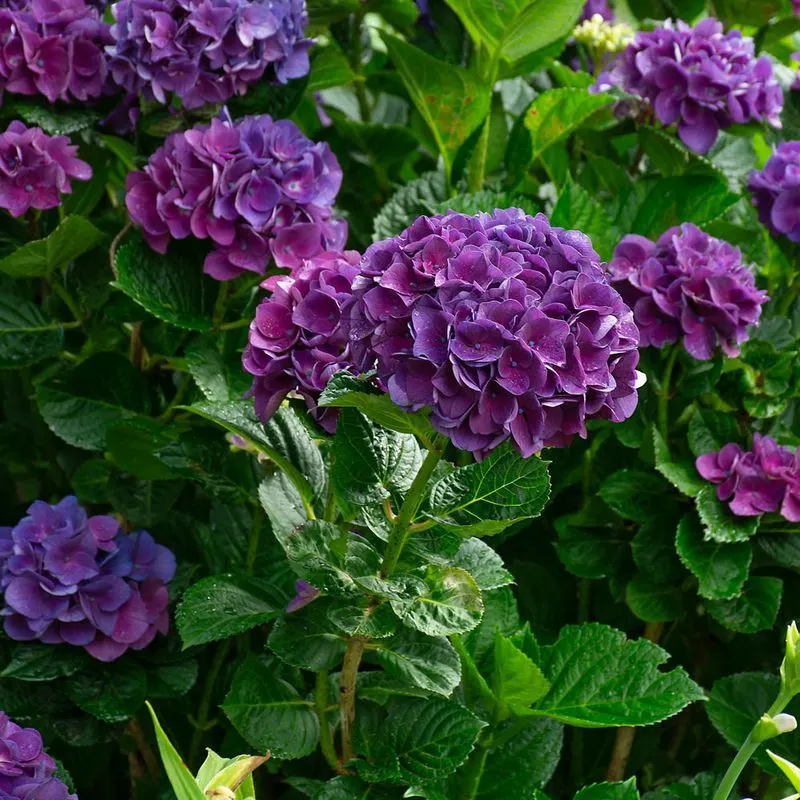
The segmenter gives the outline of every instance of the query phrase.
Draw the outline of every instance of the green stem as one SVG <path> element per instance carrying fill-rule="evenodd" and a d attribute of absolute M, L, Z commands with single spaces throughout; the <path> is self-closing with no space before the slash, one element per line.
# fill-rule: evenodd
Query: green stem
<path fill-rule="evenodd" d="M 469 176 L 469 191 L 478 193 L 483 187 L 487 164 L 491 125 L 491 102 L 499 68 L 500 47 L 489 63 L 485 77 L 485 83 L 490 95 L 490 109 L 479 138 Z"/>
<path fill-rule="evenodd" d="M 793 303 L 797 298 L 800 293 L 800 275 L 797 275 L 790 285 L 778 306 L 777 316 L 787 316 Z"/>
<path fill-rule="evenodd" d="M 333 737 L 328 718 L 328 682 L 329 676 L 327 671 L 323 671 L 316 674 L 315 693 L 315 707 L 319 721 L 321 750 L 327 762 L 332 769 L 338 771 L 339 767 L 336 754 Z"/>
<path fill-rule="evenodd" d="M 215 330 L 220 330 L 224 318 L 227 305 L 227 301 L 230 289 L 229 281 L 223 281 L 220 285 L 212 318 L 212 323 Z"/>
<path fill-rule="evenodd" d="M 190 745 L 188 760 L 189 765 L 196 765 L 205 732 L 209 729 L 209 712 L 217 679 L 229 652 L 232 640 L 227 638 L 218 648 L 207 676 L 196 720 L 194 722 L 194 729 Z"/>
<path fill-rule="evenodd" d="M 414 479 L 397 516 L 388 540 L 380 574 L 386 578 L 394 571 L 410 534 L 409 528 L 415 517 L 423 500 L 424 494 L 431 476 L 442 457 L 446 441 L 445 437 L 438 436 L 434 441 L 419 471 Z"/>
<path fill-rule="evenodd" d="M 491 744 L 491 736 L 487 737 L 481 736 L 464 770 L 460 796 L 464 800 L 475 800 L 479 790 L 482 777 Z"/>
<path fill-rule="evenodd" d="M 228 331 L 237 329 L 248 326 L 252 320 L 243 318 L 230 322 L 219 325 L 218 330 L 221 331 Z"/>
<path fill-rule="evenodd" d="M 713 800 L 727 800 L 735 787 L 742 772 L 759 746 L 763 742 L 754 740 L 754 732 L 758 722 L 747 736 L 725 774 L 717 790 L 714 795 Z M 783 711 L 793 697 L 792 693 L 782 689 L 772 706 L 767 710 L 766 715 L 771 717 Z"/>
<path fill-rule="evenodd" d="M 658 396 L 658 427 L 666 444 L 669 440 L 669 405 L 671 381 L 675 363 L 680 349 L 677 343 L 673 345 L 668 357 L 662 378 Z"/>
<path fill-rule="evenodd" d="M 166 422 L 170 420 L 176 409 L 182 402 L 190 382 L 189 378 L 185 375 L 181 375 L 179 383 L 174 396 L 158 419 L 159 422 Z"/>
<path fill-rule="evenodd" d="M 252 575 L 258 553 L 262 520 L 263 519 L 261 509 L 257 507 L 254 512 L 250 535 L 248 543 L 248 549 L 246 557 L 245 568 L 248 575 Z"/>
<path fill-rule="evenodd" d="M 354 756 L 352 745 L 352 730 L 355 719 L 356 682 L 360 663 L 365 645 L 365 640 L 361 637 L 352 637 L 349 641 L 344 655 L 340 679 L 340 723 L 342 764 L 347 764 Z"/>
<path fill-rule="evenodd" d="M 362 33 L 361 28 L 364 17 L 368 10 L 368 4 L 364 3 L 354 16 L 351 31 L 352 47 L 350 59 L 351 67 L 357 78 L 352 83 L 355 91 L 362 123 L 369 123 L 371 119 L 371 113 L 362 75 Z"/>
<path fill-rule="evenodd" d="M 76 302 L 65 288 L 59 281 L 55 280 L 50 283 L 50 288 L 55 295 L 59 297 L 72 314 L 75 321 L 80 325 L 82 324 L 82 314 Z"/>

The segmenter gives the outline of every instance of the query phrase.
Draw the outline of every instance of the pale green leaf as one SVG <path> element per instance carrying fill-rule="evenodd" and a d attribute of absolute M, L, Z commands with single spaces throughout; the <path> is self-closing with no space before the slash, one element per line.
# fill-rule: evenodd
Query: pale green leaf
<path fill-rule="evenodd" d="M 151 704 L 147 704 L 155 730 L 157 742 L 163 765 L 177 800 L 206 800 L 204 793 L 198 785 L 188 768 L 179 755 L 161 726 Z"/>

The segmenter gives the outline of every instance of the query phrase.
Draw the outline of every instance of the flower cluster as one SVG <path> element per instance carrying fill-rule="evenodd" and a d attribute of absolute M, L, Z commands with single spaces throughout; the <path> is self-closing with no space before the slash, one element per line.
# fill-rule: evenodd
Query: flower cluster
<path fill-rule="evenodd" d="M 293 268 L 326 249 L 340 249 L 346 237 L 346 223 L 333 219 L 332 205 L 341 184 L 342 172 L 327 143 L 312 143 L 289 120 L 274 121 L 267 115 L 236 119 L 223 118 L 171 135 L 150 159 L 144 170 L 128 173 L 126 202 L 132 221 L 141 225 L 152 248 L 164 254 L 171 238 L 210 238 L 215 246 L 205 259 L 204 271 L 221 281 L 234 278 L 246 270 L 263 274 L 271 255 L 279 266 Z"/>
<path fill-rule="evenodd" d="M 186 108 L 196 108 L 208 103 L 223 103 L 236 94 L 242 94 L 270 68 L 269 76 L 283 83 L 308 73 L 310 40 L 303 37 L 308 21 L 305 0 L 193 0 L 121 0 L 112 6 L 115 23 L 111 29 L 114 42 L 108 49 L 113 78 L 130 93 L 141 93 L 147 98 L 167 104 L 169 92 L 178 96 Z"/>
<path fill-rule="evenodd" d="M 612 24 L 604 19 L 599 13 L 589 19 L 585 20 L 575 27 L 573 34 L 575 41 L 585 46 L 590 52 L 594 58 L 607 58 L 610 54 L 614 54 L 625 48 L 634 39 L 634 30 L 624 23 Z"/>
<path fill-rule="evenodd" d="M 785 234 L 792 242 L 800 241 L 800 142 L 796 141 L 781 142 L 767 161 L 762 171 L 752 172 L 748 186 L 752 195 L 752 201 L 758 212 L 760 221 L 775 234 Z"/>
<path fill-rule="evenodd" d="M 37 730 L 30 728 L 22 728 L 11 720 L 5 712 L 0 711 L 0 797 L 4 800 L 77 800 L 77 796 L 69 793 L 67 786 L 55 776 L 57 763 L 44 752 L 42 737 Z"/>
<path fill-rule="evenodd" d="M 365 372 L 377 364 L 378 375 L 395 403 L 411 411 L 430 406 L 432 424 L 458 447 L 481 456 L 510 437 L 525 458 L 545 446 L 564 446 L 575 435 L 586 436 L 585 420 L 598 417 L 620 422 L 632 415 L 637 403 L 638 334 L 631 311 L 608 281 L 589 239 L 579 232 L 551 227 L 545 215 L 529 216 L 517 208 L 470 216 L 454 213 L 432 218 L 421 217 L 400 235 L 372 245 L 365 253 L 343 324 L 350 340 L 350 356 L 358 371 Z"/>
<path fill-rule="evenodd" d="M 633 307 L 643 346 L 663 347 L 666 342 L 675 343 L 682 335 L 685 351 L 698 360 L 710 360 L 719 345 L 728 356 L 738 356 L 740 345 L 748 339 L 748 326 L 758 324 L 762 305 L 769 299 L 766 293 L 757 289 L 751 269 L 742 263 L 739 249 L 707 234 L 690 223 L 666 231 L 656 242 L 637 235 L 626 235 L 617 247 L 609 265 L 612 281 L 625 299 Z"/>
<path fill-rule="evenodd" d="M 305 262 L 294 274 L 269 283 L 274 293 L 259 305 L 249 331 L 249 342 L 243 353 L 243 368 L 254 377 L 250 394 L 255 397 L 256 412 L 264 422 L 273 415 L 289 391 L 297 391 L 303 396 L 316 419 L 331 433 L 335 426 L 335 409 L 316 409 L 316 401 L 332 376 L 338 371 L 349 368 L 348 343 L 340 324 L 343 309 L 351 298 L 353 281 L 359 272 L 359 254 L 353 251 L 343 253 L 327 252 Z"/>
<path fill-rule="evenodd" d="M 30 208 L 44 210 L 60 206 L 60 194 L 72 192 L 70 179 L 89 180 L 92 175 L 91 166 L 76 157 L 77 149 L 66 136 L 48 136 L 39 128 L 28 128 L 21 122 L 14 120 L 0 136 L 0 208 L 5 208 L 15 217 L 23 216 Z"/>
<path fill-rule="evenodd" d="M 0 97 L 4 90 L 21 95 L 43 94 L 50 102 L 76 100 L 84 102 L 99 97 L 107 86 L 109 74 L 104 49 L 110 42 L 109 26 L 103 22 L 100 4 L 78 0 L 13 0 L 1 4 L 0 13 Z"/>
<path fill-rule="evenodd" d="M 608 0 L 587 0 L 584 5 L 579 22 L 590 20 L 599 15 L 601 19 L 607 21 L 613 21 L 615 15 L 609 4 Z"/>
<path fill-rule="evenodd" d="M 724 34 L 722 24 L 713 18 L 706 18 L 693 28 L 680 21 L 674 24 L 670 21 L 652 31 L 637 33 L 634 40 L 599 79 L 599 89 L 613 84 L 650 101 L 657 117 L 665 125 L 678 124 L 678 135 L 687 146 L 698 153 L 706 153 L 716 140 L 720 129 L 755 120 L 764 121 L 777 128 L 781 126 L 780 115 L 783 104 L 782 90 L 773 75 L 771 63 L 767 57 L 755 58 L 753 40 L 734 30 Z"/>
<path fill-rule="evenodd" d="M 54 506 L 38 500 L 28 509 L 28 514 L 14 528 L 0 528 L 0 584 L 4 597 L 4 630 L 10 638 L 20 641 L 38 640 L 48 644 L 64 643 L 85 648 L 90 655 L 102 661 L 113 661 L 130 649 L 141 650 L 153 640 L 157 632 L 166 633 L 168 629 L 167 592 L 166 585 L 174 575 L 176 564 L 174 555 L 143 530 L 126 535 L 112 516 L 88 516 L 75 497 L 67 497 Z"/>
<path fill-rule="evenodd" d="M 778 511 L 790 522 L 800 522 L 800 448 L 794 452 L 777 444 L 773 439 L 754 433 L 752 451 L 745 451 L 736 443 L 728 443 L 719 452 L 704 454 L 697 459 L 696 468 L 703 478 L 719 486 L 716 493 L 720 501 L 728 502 L 732 513 L 741 516 L 754 516 Z"/>

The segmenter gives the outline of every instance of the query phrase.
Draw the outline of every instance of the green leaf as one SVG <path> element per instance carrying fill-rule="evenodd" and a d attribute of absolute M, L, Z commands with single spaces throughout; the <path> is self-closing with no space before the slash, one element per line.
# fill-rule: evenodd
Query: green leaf
<path fill-rule="evenodd" d="M 675 544 L 679 558 L 686 567 L 699 581 L 698 591 L 701 597 L 714 600 L 731 599 L 740 594 L 748 575 L 752 556 L 752 545 L 748 542 L 743 542 L 727 544 L 705 540 L 700 522 L 694 514 L 685 515 L 679 524 Z"/>
<path fill-rule="evenodd" d="M 500 532 L 520 519 L 538 516 L 546 505 L 550 491 L 550 480 L 546 462 L 537 457 L 523 459 L 510 444 L 504 443 L 481 462 L 454 470 L 433 485 L 430 496 L 430 514 L 442 524 L 458 528 L 463 534 L 476 533 L 487 535 Z"/>
<path fill-rule="evenodd" d="M 153 698 L 173 699 L 185 695 L 194 685 L 197 679 L 199 668 L 198 662 L 192 658 L 181 661 L 160 665 L 148 670 L 147 680 L 148 684 L 148 697 Z"/>
<path fill-rule="evenodd" d="M 591 194 L 568 177 L 561 191 L 551 216 L 552 224 L 566 229 L 579 230 L 589 236 L 595 248 L 603 258 L 610 257 L 613 247 L 617 244 L 613 223 L 606 208 L 593 198 Z"/>
<path fill-rule="evenodd" d="M 152 315 L 172 325 L 189 330 L 206 331 L 211 329 L 214 303 L 218 288 L 215 282 L 203 273 L 198 254 L 173 242 L 168 254 L 162 255 L 152 250 L 138 233 L 129 237 L 118 249 L 115 262 L 116 280 L 114 284 Z"/>
<path fill-rule="evenodd" d="M 443 159 L 445 174 L 449 176 L 456 152 L 489 113 L 490 101 L 489 93 L 471 72 L 439 60 L 396 37 L 383 32 L 383 37 L 391 59 L 399 74 L 414 105 L 427 124 Z"/>
<path fill-rule="evenodd" d="M 647 622 L 664 622 L 676 619 L 685 611 L 684 597 L 681 587 L 669 584 L 666 585 L 654 582 L 643 576 L 637 576 L 627 585 L 625 598 L 629 608 L 639 618 Z"/>
<path fill-rule="evenodd" d="M 738 749 L 756 723 L 774 702 L 780 690 L 780 677 L 777 673 L 744 672 L 719 678 L 713 685 L 706 709 L 712 725 L 732 748 Z M 800 761 L 800 740 L 794 735 L 779 736 L 770 741 L 770 748 L 793 762 Z M 752 758 L 758 765 L 772 774 L 779 774 L 764 750 L 759 748 Z M 800 704 L 795 697 L 785 710 L 796 717 L 800 712 Z"/>
<path fill-rule="evenodd" d="M 690 497 L 695 497 L 700 491 L 708 485 L 698 473 L 694 463 L 687 461 L 673 462 L 668 447 L 655 424 L 652 428 L 653 435 L 655 462 L 656 470 L 683 494 Z"/>
<path fill-rule="evenodd" d="M 307 88 L 307 92 L 315 92 L 334 87 L 348 85 L 354 82 L 356 77 L 345 55 L 336 44 L 331 44 L 323 48 L 316 47 L 311 62 L 311 69 Z"/>
<path fill-rule="evenodd" d="M 415 434 L 428 448 L 436 435 L 424 412 L 409 413 L 397 406 L 386 393 L 380 391 L 371 383 L 353 376 L 342 370 L 332 377 L 319 399 L 318 405 L 324 407 L 355 408 L 380 426 L 399 433 Z"/>
<path fill-rule="evenodd" d="M 67 685 L 68 694 L 76 705 L 93 716 L 107 723 L 115 723 L 125 721 L 136 714 L 145 701 L 147 690 L 147 679 L 145 670 L 133 662 L 124 660 L 114 664 L 93 666 L 91 670 L 74 675 Z"/>
<path fill-rule="evenodd" d="M 575 795 L 574 800 L 639 800 L 639 793 L 636 786 L 636 777 L 631 777 L 627 781 L 621 782 L 605 782 L 592 784 L 581 788 Z"/>
<path fill-rule="evenodd" d="M 385 638 L 394 634 L 397 628 L 397 620 L 388 603 L 356 605 L 350 599 L 336 604 L 327 611 L 327 618 L 339 629 L 350 636 L 361 636 L 376 639 Z"/>
<path fill-rule="evenodd" d="M 10 661 L 0 673 L 1 677 L 33 682 L 52 680 L 72 675 L 87 664 L 85 652 L 67 645 L 56 646 L 33 643 L 21 643 L 14 646 Z"/>
<path fill-rule="evenodd" d="M 165 462 L 156 455 L 156 451 L 165 448 L 175 440 L 176 432 L 155 420 L 141 417 L 110 424 L 106 428 L 106 444 L 111 460 L 121 470 L 147 480 L 167 480 L 177 477 Z"/>
<path fill-rule="evenodd" d="M 735 419 L 729 414 L 706 409 L 697 409 L 689 420 L 688 435 L 688 443 L 694 455 L 698 457 L 706 453 L 719 451 L 726 443 L 738 441 L 739 433 Z"/>
<path fill-rule="evenodd" d="M 654 183 L 648 195 L 639 209 L 631 231 L 654 239 L 671 227 L 687 222 L 701 226 L 719 217 L 739 200 L 739 196 L 729 191 L 725 183 L 719 178 L 693 175 L 687 176 L 662 178 Z"/>
<path fill-rule="evenodd" d="M 406 699 L 397 703 L 390 711 L 386 720 L 386 729 L 391 735 L 391 752 L 398 758 L 402 779 L 411 782 L 418 780 L 428 781 L 444 777 L 452 773 L 465 762 L 473 748 L 479 733 L 486 724 L 462 705 L 443 699 L 433 698 L 428 700 Z"/>
<path fill-rule="evenodd" d="M 643 523 L 659 513 L 659 505 L 663 502 L 664 494 L 670 490 L 661 477 L 652 473 L 628 469 L 623 469 L 612 474 L 604 481 L 598 492 L 607 505 L 623 518 Z"/>
<path fill-rule="evenodd" d="M 317 603 L 280 619 L 273 628 L 267 642 L 270 649 L 285 663 L 315 672 L 328 671 L 341 663 L 347 643 L 347 638 L 333 629 L 332 625 L 326 618 L 323 610 Z"/>
<path fill-rule="evenodd" d="M 767 749 L 767 754 L 790 782 L 795 791 L 800 791 L 800 768 L 794 764 L 779 756 Z"/>
<path fill-rule="evenodd" d="M 400 598 L 390 600 L 392 609 L 406 625 L 432 636 L 444 636 L 456 633 L 464 633 L 476 627 L 480 621 L 483 611 L 483 604 L 480 590 L 472 576 L 463 569 L 430 565 L 425 573 L 425 582 L 427 589 L 422 593 L 411 598 Z"/>
<path fill-rule="evenodd" d="M 503 566 L 503 561 L 496 551 L 480 539 L 474 538 L 469 538 L 462 543 L 453 561 L 453 566 L 468 571 L 481 591 L 487 591 L 499 588 L 513 583 L 513 576 Z"/>
<path fill-rule="evenodd" d="M 729 600 L 712 600 L 707 603 L 707 611 L 714 619 L 725 627 L 738 633 L 750 634 L 771 629 L 775 624 L 780 606 L 784 582 L 778 578 L 763 576 L 750 576 L 745 583 L 740 596 Z"/>
<path fill-rule="evenodd" d="M 475 193 L 459 194 L 447 199 L 439 204 L 437 209 L 438 213 L 456 212 L 471 215 L 488 209 L 518 207 L 530 215 L 535 215 L 539 210 L 539 205 L 530 198 L 523 195 L 505 191 L 495 191 L 486 189 Z"/>
<path fill-rule="evenodd" d="M 615 101 L 607 94 L 591 94 L 587 89 L 569 88 L 557 88 L 545 92 L 537 96 L 526 113 L 525 125 L 530 132 L 532 140 L 532 158 L 536 159 L 550 146 L 570 135 L 598 110 L 609 106 Z M 565 8 L 569 3 L 552 0 L 555 4 Z"/>
<path fill-rule="evenodd" d="M 547 694 L 550 688 L 550 683 L 536 664 L 508 638 L 498 632 L 495 637 L 494 658 L 494 671 L 492 677 L 492 688 L 502 713 L 507 714 L 527 709 Z"/>
<path fill-rule="evenodd" d="M 241 736 L 260 753 L 270 752 L 273 757 L 287 759 L 301 758 L 313 752 L 317 745 L 319 734 L 318 718 L 311 704 L 303 700 L 291 685 L 276 676 L 275 670 L 268 667 L 264 660 L 252 655 L 248 655 L 235 674 L 231 688 L 222 706 L 224 712 Z"/>
<path fill-rule="evenodd" d="M 485 47 L 490 55 L 498 54 L 508 62 L 516 62 L 568 35 L 578 20 L 583 3 L 579 0 L 479 0 L 447 0 L 448 4 L 459 17 L 476 45 Z"/>
<path fill-rule="evenodd" d="M 151 704 L 146 703 L 155 728 L 156 738 L 163 765 L 177 800 L 205 800 L 205 795 L 186 765 L 182 760 L 161 726 Z"/>
<path fill-rule="evenodd" d="M 60 324 L 46 319 L 39 307 L 23 299 L 10 294 L 1 293 L 0 298 L 0 369 L 19 369 L 57 355 L 63 347 L 64 332 Z"/>
<path fill-rule="evenodd" d="M 634 562 L 640 571 L 642 577 L 657 584 L 679 583 L 683 581 L 685 572 L 675 551 L 675 533 L 677 522 L 674 514 L 667 512 L 643 523 L 630 543 L 630 547 Z"/>
<path fill-rule="evenodd" d="M 712 772 L 704 772 L 695 776 L 690 780 L 669 784 L 658 789 L 647 793 L 648 800 L 713 800 L 715 791 L 720 781 L 720 776 Z"/>
<path fill-rule="evenodd" d="M 276 472 L 265 478 L 259 487 L 258 492 L 259 499 L 269 519 L 273 534 L 280 542 L 284 542 L 298 528 L 302 527 L 308 520 L 301 498 L 296 489 L 282 472 Z"/>
<path fill-rule="evenodd" d="M 230 637 L 272 620 L 282 614 L 286 604 L 286 598 L 282 591 L 269 584 L 266 580 L 243 576 L 219 575 L 202 579 L 188 588 L 176 613 L 176 623 L 184 648 Z"/>
<path fill-rule="evenodd" d="M 422 455 L 413 435 L 397 433 L 378 427 L 355 409 L 346 409 L 338 418 L 336 434 L 333 443 L 333 465 L 331 475 L 334 488 L 338 496 L 355 505 L 368 505 L 381 502 L 394 491 L 407 491 L 422 463 Z"/>
<path fill-rule="evenodd" d="M 47 276 L 55 269 L 65 265 L 97 246 L 104 239 L 103 234 L 91 223 L 81 216 L 67 216 L 50 235 L 43 239 L 29 242 L 16 250 L 10 255 L 0 260 L 0 271 L 15 278 Z"/>
<path fill-rule="evenodd" d="M 203 338 L 186 348 L 185 355 L 191 376 L 207 400 L 211 402 L 218 402 L 223 403 L 232 399 L 228 379 L 226 365 L 221 355 L 211 340 Z"/>
<path fill-rule="evenodd" d="M 399 234 L 417 218 L 422 215 L 435 215 L 441 203 L 447 199 L 444 175 L 436 170 L 424 174 L 398 189 L 389 199 L 374 218 L 373 238 L 377 241 Z M 338 374 L 332 378 L 331 383 L 336 380 Z M 367 413 L 365 408 L 360 409 Z"/>
<path fill-rule="evenodd" d="M 445 637 L 431 637 L 412 630 L 405 630 L 390 638 L 373 643 L 377 646 L 372 655 L 375 659 L 389 674 L 420 688 L 446 696 L 450 695 L 461 680 L 461 664 L 457 653 Z"/>
<path fill-rule="evenodd" d="M 580 626 L 565 626 L 554 645 L 542 648 L 542 670 L 551 682 L 551 690 L 531 713 L 549 716 L 577 727 L 608 727 L 649 725 L 671 717 L 693 701 L 703 699 L 703 693 L 680 666 L 666 673 L 657 668 L 669 658 L 667 651 L 644 639 L 628 640 L 622 632 L 603 625 L 591 623 Z"/>
<path fill-rule="evenodd" d="M 462 638 L 475 661 L 479 662 L 493 651 L 496 632 L 511 636 L 519 631 L 521 624 L 516 600 L 509 586 L 484 593 L 484 614 L 480 624 Z"/>
<path fill-rule="evenodd" d="M 736 516 L 730 511 L 729 507 L 718 499 L 716 493 L 716 487 L 708 485 L 699 492 L 695 498 L 696 507 L 704 528 L 704 536 L 706 540 L 724 543 L 744 542 L 754 536 L 758 529 L 760 522 L 760 517 L 748 517 Z"/>
<path fill-rule="evenodd" d="M 563 742 L 563 726 L 554 720 L 543 718 L 535 718 L 527 721 L 524 727 L 518 730 L 519 720 L 509 720 L 495 728 L 493 739 L 499 743 L 489 750 L 475 800 L 492 800 L 515 797 L 537 800 L 546 800 L 545 796 L 537 790 L 546 785 L 553 775 L 560 758 Z M 509 728 L 514 733 L 509 739 Z M 460 778 L 457 773 L 453 780 Z"/>
<path fill-rule="evenodd" d="M 114 353 L 97 353 L 71 370 L 41 384 L 36 389 L 37 402 L 41 416 L 54 433 L 69 444 L 82 449 L 99 451 L 107 448 L 106 429 L 112 424 L 148 413 L 147 387 L 142 375 L 126 358 Z"/>

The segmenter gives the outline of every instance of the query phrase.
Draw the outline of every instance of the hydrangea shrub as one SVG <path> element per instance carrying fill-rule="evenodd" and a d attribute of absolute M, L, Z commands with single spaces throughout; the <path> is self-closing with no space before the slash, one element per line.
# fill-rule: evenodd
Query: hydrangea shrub
<path fill-rule="evenodd" d="M 800 650 L 796 598 L 800 526 L 800 175 L 795 4 L 642 0 L 355 2 L 275 0 L 6 0 L 0 11 L 0 800 L 163 798 L 235 800 L 506 800 L 509 796 L 542 800 L 779 800 L 795 796 Z"/>

